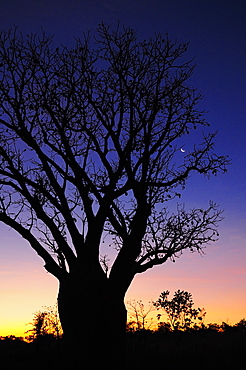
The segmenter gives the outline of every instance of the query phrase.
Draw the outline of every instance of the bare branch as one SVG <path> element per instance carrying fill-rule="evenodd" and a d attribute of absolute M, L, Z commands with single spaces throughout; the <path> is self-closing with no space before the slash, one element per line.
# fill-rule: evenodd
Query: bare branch
<path fill-rule="evenodd" d="M 118 254 L 108 277 L 112 286 L 120 286 L 123 295 L 136 274 L 181 254 L 184 249 L 199 250 L 208 242 L 216 239 L 218 223 L 221 219 L 221 213 L 213 202 L 207 210 L 194 209 L 189 214 L 180 206 L 176 215 L 168 217 L 165 210 L 160 211 L 160 204 L 180 196 L 190 176 L 195 172 L 208 177 L 227 170 L 228 158 L 213 153 L 215 135 L 206 131 L 208 125 L 198 105 L 203 96 L 187 83 L 194 70 L 193 61 L 183 59 L 188 44 L 179 44 L 157 33 L 149 40 L 138 40 L 136 31 L 119 25 L 115 30 L 104 24 L 100 24 L 94 41 L 95 49 L 91 46 L 89 33 L 77 40 L 74 48 L 54 47 L 51 38 L 44 33 L 24 36 L 16 29 L 0 33 L 0 209 L 2 221 L 12 225 L 21 235 L 27 229 L 26 239 L 36 248 L 32 238 L 36 238 L 38 246 L 55 255 L 62 270 L 76 271 L 86 269 L 86 260 L 91 258 L 94 271 L 103 272 L 100 263 L 100 243 L 107 232 L 112 235 Z M 177 160 L 180 139 L 194 130 L 202 137 L 200 143 L 196 140 L 193 149 Z"/>
<path fill-rule="evenodd" d="M 207 210 L 193 208 L 190 212 L 186 212 L 183 205 L 178 205 L 178 213 L 169 216 L 165 208 L 159 213 L 153 213 L 149 219 L 146 233 L 142 245 L 142 253 L 137 262 L 137 272 L 142 272 L 156 265 L 163 264 L 169 257 L 174 263 L 176 258 L 180 257 L 184 250 L 188 249 L 192 252 L 197 251 L 202 253 L 203 247 L 209 243 L 217 240 L 219 235 L 217 230 L 219 222 L 223 219 L 222 215 L 223 211 L 220 210 L 217 205 L 211 202 Z"/>
<path fill-rule="evenodd" d="M 14 229 L 25 239 L 29 242 L 32 247 L 37 253 L 45 262 L 45 269 L 59 279 L 63 278 L 66 274 L 66 270 L 62 269 L 58 266 L 54 260 L 50 255 L 42 246 L 37 240 L 35 236 L 28 230 L 22 226 L 19 222 L 13 219 L 5 213 L 1 212 L 0 213 L 0 220 Z"/>

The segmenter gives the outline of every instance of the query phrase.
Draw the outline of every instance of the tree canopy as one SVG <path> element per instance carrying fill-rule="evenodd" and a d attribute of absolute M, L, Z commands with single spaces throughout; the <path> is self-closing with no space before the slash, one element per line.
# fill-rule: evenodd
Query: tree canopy
<path fill-rule="evenodd" d="M 192 294 L 186 291 L 177 290 L 174 294 L 172 299 L 168 300 L 168 298 L 170 291 L 166 290 L 161 293 L 158 300 L 154 302 L 154 306 L 158 309 L 162 308 L 166 313 L 169 321 L 170 327 L 174 330 L 187 330 L 191 328 L 197 318 L 202 322 L 206 314 L 205 308 L 200 308 L 196 309 L 193 307 L 194 305 Z M 158 314 L 158 318 L 159 320 L 162 314 Z"/>
<path fill-rule="evenodd" d="M 73 48 L 53 45 L 52 38 L 43 32 L 24 36 L 17 28 L 1 33 L 0 38 L 0 220 L 17 231 L 45 261 L 45 268 L 60 280 L 79 267 L 87 271 L 95 271 L 112 281 L 113 285 L 125 292 L 134 275 L 178 256 L 185 249 L 201 251 L 202 246 L 217 239 L 217 227 L 221 217 L 221 212 L 216 204 L 211 202 L 206 210 L 198 208 L 187 212 L 183 205 L 179 205 L 176 214 L 168 214 L 167 201 L 179 199 L 189 177 L 195 172 L 208 177 L 212 174 L 225 171 L 228 163 L 227 157 L 215 154 L 213 149 L 215 133 L 200 134 L 199 127 L 208 126 L 203 113 L 197 106 L 203 96 L 187 83 L 194 70 L 193 62 L 183 60 L 188 44 L 179 44 L 159 34 L 148 40 L 139 41 L 135 30 L 119 26 L 114 29 L 101 23 L 94 38 L 88 33 L 77 39 Z M 110 237 L 118 252 L 108 276 L 100 264 L 100 247 L 106 233 Z M 197 128 L 200 143 L 194 145 L 193 149 L 180 156 L 180 139 Z"/>

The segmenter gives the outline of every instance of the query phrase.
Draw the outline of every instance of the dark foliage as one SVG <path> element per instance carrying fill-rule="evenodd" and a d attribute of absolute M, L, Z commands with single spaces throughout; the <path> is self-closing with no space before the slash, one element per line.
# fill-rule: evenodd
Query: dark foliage
<path fill-rule="evenodd" d="M 171 330 L 179 330 L 177 329 L 186 330 L 191 330 L 195 324 L 196 319 L 200 320 L 201 325 L 203 320 L 206 314 L 206 313 L 204 308 L 194 308 L 194 303 L 192 298 L 192 294 L 186 291 L 177 290 L 174 294 L 173 298 L 169 300 L 168 297 L 170 292 L 168 290 L 161 293 L 159 299 L 152 304 L 158 309 L 163 309 L 168 317 Z M 163 315 L 158 314 L 158 320 Z M 167 328 L 166 324 L 165 326 L 166 330 Z"/>
<path fill-rule="evenodd" d="M 245 330 L 239 329 L 236 324 L 233 331 L 218 332 L 217 330 L 200 330 L 189 333 L 180 331 L 165 333 L 147 331 L 141 331 L 127 334 L 127 369 L 132 370 L 147 370 L 151 369 L 164 370 L 198 370 L 214 370 L 226 368 L 241 369 L 245 359 L 246 345 L 246 334 Z M 1 339 L 0 344 L 1 368 L 5 370 L 22 369 L 28 370 L 39 369 L 51 370 L 56 369 L 65 369 L 63 366 L 63 346 L 62 342 L 54 342 L 51 346 L 48 342 L 37 350 L 34 343 L 27 343 L 19 340 Z"/>

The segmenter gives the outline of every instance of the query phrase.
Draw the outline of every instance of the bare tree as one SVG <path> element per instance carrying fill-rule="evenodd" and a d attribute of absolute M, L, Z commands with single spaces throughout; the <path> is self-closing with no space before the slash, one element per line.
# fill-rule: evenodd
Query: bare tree
<path fill-rule="evenodd" d="M 187 82 L 194 69 L 192 62 L 183 60 L 188 44 L 178 44 L 159 34 L 147 41 L 139 41 L 134 30 L 118 26 L 115 30 L 101 23 L 93 40 L 88 33 L 76 41 L 73 48 L 52 46 L 52 38 L 43 33 L 24 36 L 17 28 L 0 34 L 0 220 L 18 232 L 31 246 L 45 262 L 45 269 L 59 280 L 59 313 L 65 337 L 77 351 L 85 365 L 111 360 L 112 368 L 119 368 L 126 324 L 125 294 L 135 275 L 166 261 L 178 257 L 185 249 L 201 251 L 204 245 L 217 239 L 217 227 L 222 215 L 216 204 L 210 203 L 208 209 L 194 209 L 188 212 L 180 205 L 176 215 L 168 215 L 166 203 L 178 197 L 192 173 L 200 173 L 207 177 L 220 171 L 224 172 L 228 161 L 226 157 L 216 155 L 213 151 L 214 132 L 206 134 L 191 150 L 180 157 L 181 139 L 192 131 L 207 126 L 202 113 L 197 106 L 202 97 Z M 100 263 L 100 249 L 104 237 L 110 238 L 118 252 L 109 272 Z M 97 305 L 87 304 L 96 300 Z"/>
<path fill-rule="evenodd" d="M 149 318 L 149 321 L 147 318 L 150 313 L 154 310 L 155 310 L 155 305 L 154 307 L 153 302 L 149 302 L 147 309 L 146 308 L 143 303 L 142 300 L 136 301 L 137 300 L 134 300 L 127 302 L 127 306 L 129 314 L 129 318 L 130 320 L 128 323 L 128 328 L 133 328 L 133 330 L 141 331 L 142 330 L 149 330 L 151 326 L 153 323 L 153 318 Z"/>

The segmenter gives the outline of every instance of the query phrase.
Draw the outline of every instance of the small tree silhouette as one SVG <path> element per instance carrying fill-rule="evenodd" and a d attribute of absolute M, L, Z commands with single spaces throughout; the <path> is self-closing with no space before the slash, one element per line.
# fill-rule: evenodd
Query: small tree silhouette
<path fill-rule="evenodd" d="M 155 308 L 152 302 L 149 302 L 149 306 L 146 310 L 144 304 L 141 300 L 137 301 L 133 300 L 127 302 L 130 320 L 127 327 L 129 332 L 131 329 L 140 331 L 141 330 L 149 330 L 153 322 L 152 323 L 153 318 L 150 318 L 150 321 L 147 321 L 147 317 L 151 311 L 152 312 Z"/>
<path fill-rule="evenodd" d="M 59 316 L 58 309 L 58 305 L 56 304 L 53 306 L 44 307 L 47 314 L 48 323 L 49 327 L 49 333 L 54 335 L 55 338 L 58 339 L 62 336 L 63 332 Z"/>
<path fill-rule="evenodd" d="M 26 333 L 30 332 L 32 333 L 28 338 L 29 340 L 34 341 L 38 341 L 42 338 L 48 335 L 52 335 L 57 339 L 61 338 L 62 333 L 62 329 L 58 313 L 57 304 L 53 307 L 50 306 L 48 307 L 45 306 L 43 311 L 38 311 L 34 313 L 33 323 L 28 323 L 32 325 L 32 329 L 28 330 Z"/>
<path fill-rule="evenodd" d="M 192 299 L 192 294 L 186 291 L 177 290 L 174 294 L 173 298 L 169 301 L 168 298 L 170 291 L 166 290 L 160 294 L 159 299 L 153 305 L 158 309 L 164 309 L 168 317 L 170 325 L 173 330 L 186 330 L 190 328 L 194 322 L 194 320 L 198 319 L 202 321 L 206 314 L 205 310 L 200 308 L 196 309 L 193 308 L 194 303 Z M 161 313 L 156 316 L 160 319 Z"/>
<path fill-rule="evenodd" d="M 235 325 L 236 328 L 238 329 L 246 332 L 246 321 L 244 317 L 243 319 L 242 319 L 237 323 Z"/>
<path fill-rule="evenodd" d="M 32 333 L 29 337 L 28 339 L 30 340 L 37 341 L 42 337 L 48 334 L 48 327 L 49 327 L 47 319 L 47 313 L 45 312 L 37 311 L 39 312 L 35 312 L 34 315 L 33 322 L 28 324 L 30 324 L 33 326 L 32 329 L 28 330 L 26 333 L 30 332 Z"/>

